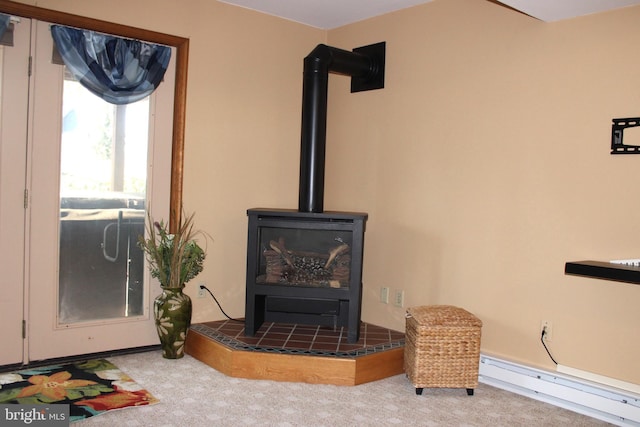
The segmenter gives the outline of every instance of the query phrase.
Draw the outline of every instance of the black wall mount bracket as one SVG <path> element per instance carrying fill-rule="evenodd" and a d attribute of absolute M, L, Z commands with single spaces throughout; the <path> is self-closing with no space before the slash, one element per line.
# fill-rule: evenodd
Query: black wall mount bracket
<path fill-rule="evenodd" d="M 622 118 L 612 119 L 611 153 L 612 154 L 640 154 L 640 146 L 634 145 L 625 145 L 623 142 L 624 129 L 634 127 L 640 126 L 640 117 L 633 118 Z"/>
<path fill-rule="evenodd" d="M 351 83 L 351 93 L 385 88 L 384 87 L 386 52 L 386 42 L 381 42 L 366 46 L 354 48 L 352 52 L 363 55 L 370 59 L 370 71 L 368 75 L 364 76 L 352 76 Z"/>

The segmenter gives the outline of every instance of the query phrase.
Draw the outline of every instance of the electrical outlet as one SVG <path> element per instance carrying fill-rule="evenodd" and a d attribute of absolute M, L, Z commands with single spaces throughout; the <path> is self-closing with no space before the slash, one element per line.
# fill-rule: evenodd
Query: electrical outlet
<path fill-rule="evenodd" d="M 404 291 L 402 290 L 396 290 L 395 292 L 394 305 L 398 307 L 403 307 L 404 305 Z"/>
<path fill-rule="evenodd" d="M 200 286 L 206 286 L 205 283 L 199 283 L 198 288 L 198 298 L 205 298 L 206 296 L 206 290 Z"/>
<path fill-rule="evenodd" d="M 552 322 L 547 320 L 542 320 L 541 322 L 540 333 L 545 332 L 543 339 L 548 342 L 552 341 L 553 335 L 553 331 Z"/>
<path fill-rule="evenodd" d="M 387 304 L 389 303 L 389 288 L 387 287 L 381 287 L 380 292 L 380 302 Z"/>

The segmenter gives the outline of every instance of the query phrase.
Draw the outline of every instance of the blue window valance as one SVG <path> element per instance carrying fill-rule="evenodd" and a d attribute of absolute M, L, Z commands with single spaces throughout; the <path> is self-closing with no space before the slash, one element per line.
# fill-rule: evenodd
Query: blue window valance
<path fill-rule="evenodd" d="M 168 66 L 171 54 L 170 47 L 103 34 L 92 31 L 53 25 L 51 32 L 57 48 L 66 66 L 80 83 L 91 92 L 112 104 L 121 105 L 138 101 L 151 94 L 160 84 Z"/>

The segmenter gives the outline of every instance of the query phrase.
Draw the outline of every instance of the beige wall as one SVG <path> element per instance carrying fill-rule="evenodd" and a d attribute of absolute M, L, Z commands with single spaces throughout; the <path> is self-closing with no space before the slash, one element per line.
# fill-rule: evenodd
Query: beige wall
<path fill-rule="evenodd" d="M 363 319 L 402 329 L 404 310 L 377 302 L 381 285 L 404 290 L 406 305 L 453 304 L 468 308 L 484 321 L 482 351 L 538 366 L 554 368 L 539 340 L 540 320 L 552 320 L 554 337 L 549 347 L 560 364 L 640 384 L 640 365 L 636 362 L 640 347 L 640 286 L 564 275 L 564 263 L 569 260 L 632 258 L 640 256 L 640 225 L 636 219 L 640 202 L 633 188 L 640 178 L 640 156 L 610 156 L 611 118 L 640 115 L 640 56 L 631 54 L 640 43 L 640 7 L 548 24 L 488 2 L 472 0 L 437 0 L 428 4 L 329 31 L 328 44 L 349 49 L 381 41 L 387 42 L 386 87 L 381 91 L 350 95 L 348 79 L 334 78 L 330 85 L 330 98 L 327 209 L 360 209 L 371 214 L 366 236 Z"/>
<path fill-rule="evenodd" d="M 553 367 L 539 341 L 540 320 L 553 321 L 552 353 L 561 364 L 640 384 L 638 328 L 640 324 L 640 286 L 563 275 L 566 260 L 637 258 L 640 223 L 633 218 L 640 206 L 634 188 L 640 173 L 640 156 L 609 156 L 611 118 L 640 115 L 640 57 L 633 54 L 640 45 L 640 7 L 546 24 L 485 0 L 440 0 L 326 32 L 209 0 L 84 2 L 68 0 L 25 1 L 25 3 L 187 37 L 191 42 L 187 115 L 184 195 L 185 209 L 197 212 L 196 224 L 212 235 L 204 273 L 187 287 L 193 296 L 198 282 L 206 282 L 231 316 L 243 316 L 247 207 L 297 207 L 302 59 L 321 41 L 345 49 L 382 41 L 387 41 L 386 88 L 350 95 L 348 77 L 330 76 L 326 209 L 369 212 L 365 252 L 363 321 L 403 330 L 405 310 L 377 302 L 381 285 L 404 290 L 406 305 L 455 304 L 474 312 L 484 321 L 482 351 L 536 366 Z M 195 322 L 223 318 L 213 302 L 195 299 Z"/>

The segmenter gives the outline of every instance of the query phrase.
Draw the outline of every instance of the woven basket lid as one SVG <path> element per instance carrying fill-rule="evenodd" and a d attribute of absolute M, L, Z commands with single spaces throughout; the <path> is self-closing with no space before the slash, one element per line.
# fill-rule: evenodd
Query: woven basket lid
<path fill-rule="evenodd" d="M 449 305 L 430 305 L 426 306 L 411 307 L 407 309 L 407 317 L 413 317 L 419 325 L 432 326 L 463 327 L 482 327 L 482 321 L 471 313 L 461 308 Z"/>

